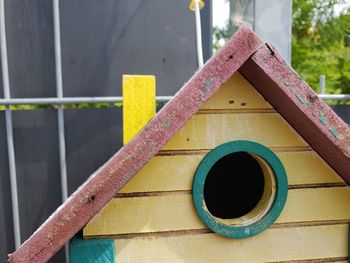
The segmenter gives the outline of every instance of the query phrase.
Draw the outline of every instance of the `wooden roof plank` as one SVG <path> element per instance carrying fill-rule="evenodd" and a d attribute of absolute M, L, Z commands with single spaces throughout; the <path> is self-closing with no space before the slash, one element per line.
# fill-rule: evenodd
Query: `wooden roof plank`
<path fill-rule="evenodd" d="M 328 164 L 350 185 L 350 128 L 308 85 L 278 53 L 271 44 L 264 44 L 239 70 L 242 74 L 262 95 L 289 123 Z"/>

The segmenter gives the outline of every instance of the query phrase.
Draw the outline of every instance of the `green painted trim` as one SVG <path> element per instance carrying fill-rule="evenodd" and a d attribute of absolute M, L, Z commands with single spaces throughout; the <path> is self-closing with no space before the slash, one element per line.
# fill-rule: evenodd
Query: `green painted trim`
<path fill-rule="evenodd" d="M 70 263 L 115 263 L 115 243 L 113 239 L 89 239 L 85 240 L 80 238 L 73 238 L 70 243 Z"/>
<path fill-rule="evenodd" d="M 285 170 L 280 160 L 271 150 L 260 144 L 250 141 L 238 140 L 240 141 L 234 141 L 223 144 L 210 151 L 203 159 L 199 165 L 194 176 L 192 192 L 195 208 L 202 221 L 212 230 L 222 236 L 232 238 L 244 238 L 256 235 L 264 230 L 274 223 L 280 214 L 286 202 L 288 190 L 288 182 Z M 276 193 L 275 198 L 269 212 L 261 219 L 249 225 L 243 226 L 231 226 L 218 221 L 206 208 L 204 197 L 204 185 L 206 177 L 211 168 L 218 160 L 227 155 L 236 152 L 242 152 L 242 151 L 258 155 L 262 158 L 269 164 L 275 175 L 276 183 Z"/>

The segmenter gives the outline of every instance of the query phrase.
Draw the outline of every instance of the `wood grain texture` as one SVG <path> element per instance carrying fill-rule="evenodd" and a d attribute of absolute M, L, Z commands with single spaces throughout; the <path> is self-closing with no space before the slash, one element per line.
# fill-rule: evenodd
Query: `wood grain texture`
<path fill-rule="evenodd" d="M 285 121 L 276 113 L 248 113 L 246 114 L 196 114 L 182 127 L 178 133 L 174 135 L 162 149 L 163 150 L 190 149 L 211 149 L 223 143 L 233 140 L 251 140 L 260 143 L 267 147 L 282 147 L 307 146 L 306 142 L 291 128 L 289 124 Z"/>
<path fill-rule="evenodd" d="M 272 107 L 249 82 L 245 80 L 239 72 L 236 72 L 228 81 L 224 83 L 216 93 L 206 102 L 202 106 L 199 110 L 216 109 L 232 109 L 239 110 L 262 109 L 273 109 Z"/>
<path fill-rule="evenodd" d="M 200 162 L 208 151 L 201 154 L 167 156 L 156 156 L 152 158 L 150 162 L 145 165 L 119 192 L 122 193 L 141 192 L 162 191 L 188 190 L 192 189 L 192 183 L 194 174 Z M 294 185 L 313 184 L 340 183 L 344 181 L 313 151 L 305 151 L 303 152 L 275 152 L 282 162 L 286 170 L 288 180 L 290 185 Z"/>
<path fill-rule="evenodd" d="M 269 113 L 261 114 L 255 113 L 251 114 L 199 114 L 195 115 L 181 128 L 179 132 L 172 137 L 164 146 L 161 150 L 192 149 L 211 149 L 223 143 L 234 140 L 251 140 L 269 147 L 282 147 L 307 146 L 306 142 L 276 113 Z"/>
<path fill-rule="evenodd" d="M 348 263 L 347 257 L 334 257 L 330 258 L 320 258 L 312 259 L 294 260 L 283 261 L 267 262 L 268 263 L 332 263 L 330 262 L 339 263 Z"/>
<path fill-rule="evenodd" d="M 156 113 L 156 102 L 155 97 L 156 91 L 156 80 L 155 76 L 149 75 L 123 75 L 123 143 L 126 144 L 145 126 Z"/>
<path fill-rule="evenodd" d="M 84 236 L 110 236 L 129 233 L 146 233 L 168 231 L 202 229 L 206 228 L 198 216 L 194 208 L 191 194 L 179 192 L 166 195 L 144 197 L 116 198 L 112 199 L 89 223 L 84 229 Z M 276 222 L 277 224 L 337 220 L 350 220 L 350 187 L 332 187 L 334 188 L 300 189 L 290 190 L 285 207 L 280 216 Z"/>
<path fill-rule="evenodd" d="M 252 262 L 270 262 L 294 260 L 301 260 L 341 258 L 344 259 L 348 256 L 347 247 L 347 225 L 332 225 L 326 226 L 295 228 L 269 229 L 258 235 L 250 238 L 242 239 L 229 239 L 221 237 L 215 234 L 203 234 L 172 237 L 123 239 L 115 240 L 116 252 L 116 262 L 126 262 L 130 263 L 143 261 L 144 262 L 241 262 L 249 263 Z"/>

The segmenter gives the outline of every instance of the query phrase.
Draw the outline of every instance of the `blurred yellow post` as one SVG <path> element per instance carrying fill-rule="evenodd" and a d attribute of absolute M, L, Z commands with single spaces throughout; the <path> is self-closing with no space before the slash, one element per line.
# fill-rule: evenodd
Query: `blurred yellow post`
<path fill-rule="evenodd" d="M 151 75 L 123 75 L 123 143 L 126 144 L 149 122 L 156 112 L 155 88 L 156 84 L 156 80 L 155 76 Z"/>
<path fill-rule="evenodd" d="M 196 3 L 195 2 L 197 1 L 198 5 L 198 8 L 201 9 L 205 6 L 205 2 L 202 0 L 192 0 L 191 1 L 189 5 L 189 7 L 192 11 L 196 11 L 195 10 Z"/>

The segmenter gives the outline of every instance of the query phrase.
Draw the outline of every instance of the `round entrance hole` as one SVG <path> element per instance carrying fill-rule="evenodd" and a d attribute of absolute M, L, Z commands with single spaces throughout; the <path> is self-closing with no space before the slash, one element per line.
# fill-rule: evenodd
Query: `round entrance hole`
<path fill-rule="evenodd" d="M 265 183 L 264 173 L 258 161 L 246 152 L 236 152 L 227 155 L 218 160 L 209 171 L 204 184 L 204 198 L 208 211 L 214 216 L 223 219 L 230 219 L 242 217 L 252 211 L 259 203 L 263 195 Z"/>
<path fill-rule="evenodd" d="M 209 152 L 203 159 L 199 165 L 194 176 L 192 193 L 195 208 L 202 221 L 213 231 L 223 236 L 233 238 L 243 238 L 255 235 L 261 232 L 267 228 L 277 219 L 285 204 L 287 196 L 288 186 L 287 177 L 283 165 L 277 156 L 268 148 L 260 144 L 249 141 L 233 141 L 221 145 Z"/>

